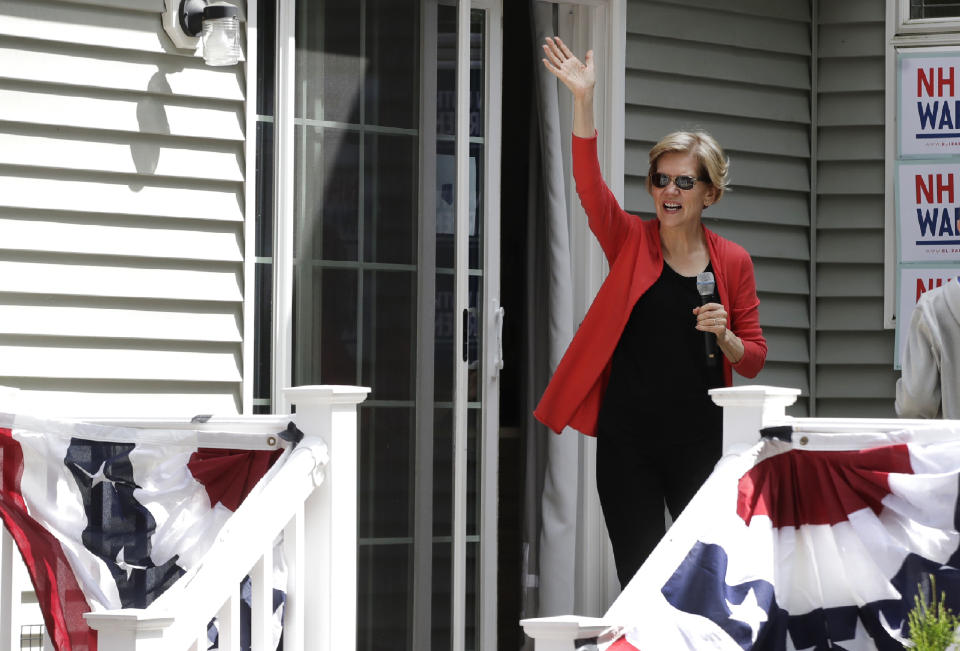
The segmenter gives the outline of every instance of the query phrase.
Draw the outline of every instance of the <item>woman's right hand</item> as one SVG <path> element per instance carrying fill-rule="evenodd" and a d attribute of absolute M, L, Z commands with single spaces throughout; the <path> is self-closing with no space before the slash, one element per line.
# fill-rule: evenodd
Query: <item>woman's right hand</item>
<path fill-rule="evenodd" d="M 561 81 L 573 94 L 575 98 L 580 99 L 592 97 L 595 81 L 595 75 L 592 50 L 588 50 L 585 56 L 585 61 L 581 62 L 567 47 L 559 37 L 546 37 L 546 43 L 542 46 L 546 56 L 543 60 L 545 67 Z"/>

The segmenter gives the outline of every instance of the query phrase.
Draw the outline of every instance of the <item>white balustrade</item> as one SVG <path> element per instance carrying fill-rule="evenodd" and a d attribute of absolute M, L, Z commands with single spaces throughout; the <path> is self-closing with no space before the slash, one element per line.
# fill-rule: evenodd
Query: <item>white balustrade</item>
<path fill-rule="evenodd" d="M 309 386 L 286 389 L 286 398 L 297 410 L 292 416 L 241 416 L 213 419 L 204 424 L 166 420 L 99 419 L 95 421 L 141 428 L 158 427 L 232 432 L 231 436 L 213 435 L 201 444 L 206 447 L 270 449 L 279 445 L 274 436 L 292 419 L 304 436 L 283 464 L 270 470 L 226 523 L 200 563 L 145 609 L 126 609 L 86 613 L 87 624 L 97 631 L 99 651 L 143 651 L 206 650 L 207 623 L 218 617 L 219 648 L 224 651 L 240 650 L 240 583 L 247 574 L 252 578 L 251 651 L 272 649 L 273 587 L 275 542 L 281 537 L 288 576 L 284 617 L 284 648 L 288 651 L 329 651 L 356 648 L 357 492 L 357 405 L 365 399 L 369 388 L 346 386 Z M 20 648 L 15 612 L 20 600 L 12 581 L 12 542 L 5 530 L 0 541 L 0 648 Z"/>
<path fill-rule="evenodd" d="M 789 425 L 794 436 L 795 445 L 805 446 L 803 433 L 809 433 L 819 449 L 861 449 L 882 442 L 881 433 L 932 425 L 930 420 L 838 418 L 798 418 L 787 416 L 784 409 L 794 403 L 800 393 L 798 389 L 755 385 L 722 388 L 710 390 L 713 401 L 723 408 L 723 455 L 726 457 L 748 449 L 760 439 L 763 428 Z M 573 651 L 575 640 L 596 637 L 599 632 L 616 623 L 608 617 L 617 608 L 615 603 L 604 618 L 588 618 L 575 615 L 524 619 L 519 621 L 527 636 L 534 640 L 535 651 Z M 955 436 L 949 432 L 945 435 L 960 437 L 960 421 L 952 421 L 935 436 L 944 436 L 943 432 L 952 428 Z M 826 437 L 815 435 L 829 433 Z"/>

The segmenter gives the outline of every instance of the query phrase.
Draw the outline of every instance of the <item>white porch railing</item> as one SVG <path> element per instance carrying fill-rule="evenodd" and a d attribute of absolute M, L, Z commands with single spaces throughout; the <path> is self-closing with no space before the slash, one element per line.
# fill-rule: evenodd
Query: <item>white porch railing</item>
<path fill-rule="evenodd" d="M 234 432 L 228 438 L 218 435 L 202 441 L 202 446 L 247 449 L 272 449 L 282 444 L 275 437 L 292 420 L 305 435 L 281 467 L 267 474 L 226 523 L 202 561 L 148 607 L 86 613 L 89 626 L 97 631 L 99 651 L 199 651 L 207 649 L 207 625 L 214 616 L 218 618 L 219 648 L 226 651 L 240 650 L 240 583 L 247 574 L 251 579 L 251 651 L 272 650 L 274 543 L 282 533 L 284 555 L 288 573 L 282 638 L 285 651 L 330 651 L 356 648 L 357 494 L 357 404 L 365 400 L 369 388 L 345 386 L 310 386 L 286 389 L 286 397 L 296 408 L 295 415 L 218 418 L 201 425 L 187 421 L 110 419 L 98 421 L 141 428 L 185 429 Z M 20 596 L 12 582 L 13 543 L 4 529 L 0 551 L 0 648 L 20 649 L 19 632 L 13 627 Z"/>
<path fill-rule="evenodd" d="M 790 425 L 795 446 L 805 446 L 804 433 L 855 433 L 856 447 L 869 447 L 873 444 L 871 433 L 877 433 L 876 444 L 882 441 L 881 433 L 931 425 L 931 420 L 835 418 L 795 418 L 786 415 L 785 409 L 794 403 L 800 391 L 796 389 L 765 386 L 742 386 L 710 390 L 713 400 L 723 408 L 723 456 L 735 454 L 748 449 L 760 439 L 762 428 Z M 524 619 L 519 621 L 527 636 L 534 640 L 535 651 L 573 651 L 575 640 L 594 638 L 615 623 L 610 615 L 618 609 L 615 601 L 605 617 L 597 618 L 572 615 Z M 851 450 L 851 439 L 840 436 L 836 444 Z"/>

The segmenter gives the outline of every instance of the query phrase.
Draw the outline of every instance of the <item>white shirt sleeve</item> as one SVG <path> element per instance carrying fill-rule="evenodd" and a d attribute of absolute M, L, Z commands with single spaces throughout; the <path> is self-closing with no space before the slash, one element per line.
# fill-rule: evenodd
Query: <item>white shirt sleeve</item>
<path fill-rule="evenodd" d="M 938 344 L 927 320 L 926 310 L 919 305 L 913 311 L 902 360 L 902 377 L 897 381 L 895 408 L 898 416 L 908 418 L 938 418 L 941 407 L 940 358 Z"/>

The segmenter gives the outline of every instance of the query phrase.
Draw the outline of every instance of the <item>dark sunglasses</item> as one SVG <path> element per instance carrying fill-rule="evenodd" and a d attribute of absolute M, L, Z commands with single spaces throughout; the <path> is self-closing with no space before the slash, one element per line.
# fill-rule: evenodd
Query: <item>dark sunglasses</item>
<path fill-rule="evenodd" d="M 666 188 L 672 180 L 678 188 L 682 190 L 689 190 L 693 188 L 698 181 L 703 182 L 708 182 L 708 179 L 683 175 L 674 177 L 661 173 L 655 173 L 651 175 L 651 184 L 657 188 Z"/>

